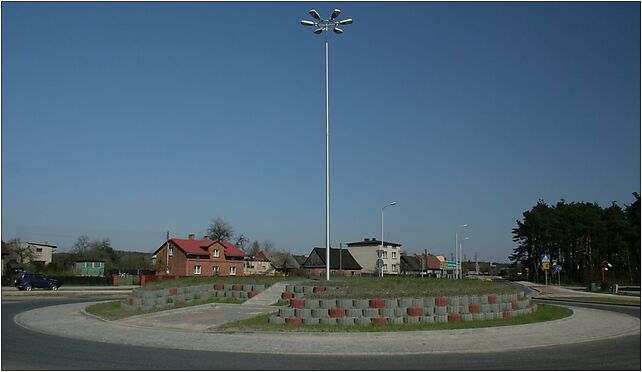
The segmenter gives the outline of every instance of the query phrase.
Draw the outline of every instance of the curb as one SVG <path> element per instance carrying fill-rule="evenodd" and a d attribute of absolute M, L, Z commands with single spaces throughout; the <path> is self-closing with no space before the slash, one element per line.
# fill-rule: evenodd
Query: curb
<path fill-rule="evenodd" d="M 574 303 L 579 304 L 589 304 L 604 305 L 615 306 L 636 307 L 641 307 L 641 305 L 639 304 L 612 303 L 607 302 L 579 301 L 563 299 L 557 299 L 542 297 L 533 297 L 533 300 L 547 301 L 562 302 L 572 304 Z"/>

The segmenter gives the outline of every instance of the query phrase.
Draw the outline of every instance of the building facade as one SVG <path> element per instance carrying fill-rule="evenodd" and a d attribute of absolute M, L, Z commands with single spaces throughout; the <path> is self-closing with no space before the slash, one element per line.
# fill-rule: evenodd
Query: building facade
<path fill-rule="evenodd" d="M 244 266 L 243 275 L 248 276 L 254 275 L 263 276 L 274 276 L 276 272 L 275 268 L 270 261 L 268 254 L 263 251 L 259 251 L 254 257 L 246 256 L 244 260 Z"/>
<path fill-rule="evenodd" d="M 156 264 L 156 274 L 187 276 L 242 276 L 244 271 L 243 259 L 245 254 L 231 243 L 218 240 L 214 241 L 206 238 L 199 240 L 195 239 L 194 235 L 190 234 L 187 239 L 181 239 L 173 238 L 167 241 L 155 251 L 153 258 Z"/>
<path fill-rule="evenodd" d="M 346 276 L 360 276 L 362 268 L 347 249 L 342 249 L 330 248 L 330 273 Z M 315 247 L 303 263 L 302 268 L 311 276 L 325 276 L 327 268 L 326 259 L 326 248 L 321 248 Z"/>
<path fill-rule="evenodd" d="M 104 276 L 105 272 L 105 262 L 103 261 L 80 260 L 75 262 L 74 266 L 74 270 L 76 275 L 83 276 Z"/>
<path fill-rule="evenodd" d="M 384 241 L 382 250 L 381 241 L 374 238 L 365 238 L 361 241 L 347 244 L 347 249 L 361 267 L 364 274 L 377 274 L 381 271 L 377 266 L 377 261 L 380 257 L 383 262 L 382 274 L 391 275 L 399 275 L 401 258 L 400 250 L 401 244 Z"/>

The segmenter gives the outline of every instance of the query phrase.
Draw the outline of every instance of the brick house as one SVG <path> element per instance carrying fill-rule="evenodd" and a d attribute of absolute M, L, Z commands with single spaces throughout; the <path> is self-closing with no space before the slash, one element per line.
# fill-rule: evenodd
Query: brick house
<path fill-rule="evenodd" d="M 196 240 L 193 234 L 189 234 L 188 239 L 181 239 L 173 238 L 167 241 L 153 253 L 156 263 L 156 273 L 181 276 L 243 276 L 243 259 L 245 254 L 231 243 L 218 240 L 214 241 L 209 239 Z"/>

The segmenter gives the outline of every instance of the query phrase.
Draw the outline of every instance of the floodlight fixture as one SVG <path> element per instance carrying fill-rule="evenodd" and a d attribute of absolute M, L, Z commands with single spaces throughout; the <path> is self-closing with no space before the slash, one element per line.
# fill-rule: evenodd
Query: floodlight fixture
<path fill-rule="evenodd" d="M 331 15 L 330 20 L 333 20 L 338 17 L 341 12 L 341 10 L 339 9 L 334 9 L 334 10 Z"/>
<path fill-rule="evenodd" d="M 337 27 L 334 27 L 333 30 L 336 34 L 342 34 L 343 32 L 343 30 Z"/>
<path fill-rule="evenodd" d="M 338 22 L 341 25 L 348 25 L 353 23 L 353 19 L 349 18 L 349 19 L 342 20 Z"/>
<path fill-rule="evenodd" d="M 318 12 L 314 9 L 313 9 L 309 11 L 309 14 L 314 18 L 318 20 L 322 20 L 322 19 Z"/>
<path fill-rule="evenodd" d="M 307 20 L 301 20 L 301 24 L 305 26 L 316 26 L 317 24 L 315 22 Z"/>
<path fill-rule="evenodd" d="M 353 23 L 353 19 L 351 18 L 342 20 L 338 20 L 337 17 L 340 15 L 341 11 L 340 9 L 334 9 L 329 19 L 325 19 L 321 17 L 319 13 L 314 9 L 309 11 L 309 13 L 316 21 L 308 20 L 302 20 L 301 24 L 305 26 L 317 26 L 318 28 L 314 30 L 314 34 L 320 34 L 324 32 L 328 32 L 330 30 L 337 34 L 341 34 L 345 31 L 341 28 L 337 26 L 341 25 L 349 25 Z"/>

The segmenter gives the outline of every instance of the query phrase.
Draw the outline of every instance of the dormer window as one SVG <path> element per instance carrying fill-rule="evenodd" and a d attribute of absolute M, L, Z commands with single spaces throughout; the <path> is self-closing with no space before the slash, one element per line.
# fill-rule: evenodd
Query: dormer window
<path fill-rule="evenodd" d="M 220 257 L 220 251 L 218 249 L 214 249 L 212 253 L 212 257 L 216 258 L 219 257 Z"/>

